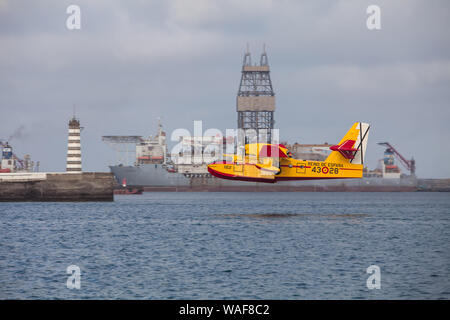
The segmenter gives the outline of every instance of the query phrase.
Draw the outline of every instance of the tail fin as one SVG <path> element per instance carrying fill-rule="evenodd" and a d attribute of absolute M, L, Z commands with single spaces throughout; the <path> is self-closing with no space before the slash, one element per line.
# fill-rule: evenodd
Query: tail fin
<path fill-rule="evenodd" d="M 340 144 L 330 147 L 332 151 L 325 161 L 328 162 L 346 163 L 359 164 L 364 164 L 367 143 L 370 126 L 369 124 L 360 122 L 356 122 L 342 139 L 339 143 Z"/>

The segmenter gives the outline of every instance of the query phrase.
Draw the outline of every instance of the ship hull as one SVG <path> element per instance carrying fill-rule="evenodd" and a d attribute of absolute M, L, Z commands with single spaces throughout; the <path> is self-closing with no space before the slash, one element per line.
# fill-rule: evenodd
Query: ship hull
<path fill-rule="evenodd" d="M 369 178 L 355 179 L 317 180 L 291 181 L 281 181 L 274 184 L 269 184 L 258 182 L 250 182 L 219 179 L 208 174 L 185 174 L 167 171 L 163 165 L 155 164 L 148 164 L 137 166 L 110 166 L 111 171 L 119 183 L 125 178 L 128 186 L 142 187 L 144 191 L 171 191 L 175 192 L 186 191 L 229 191 L 233 192 L 250 191 L 273 191 L 290 192 L 313 191 L 328 191 L 332 192 L 345 191 L 382 191 L 386 192 L 405 191 L 417 191 L 417 179 L 412 177 L 397 179 Z"/>

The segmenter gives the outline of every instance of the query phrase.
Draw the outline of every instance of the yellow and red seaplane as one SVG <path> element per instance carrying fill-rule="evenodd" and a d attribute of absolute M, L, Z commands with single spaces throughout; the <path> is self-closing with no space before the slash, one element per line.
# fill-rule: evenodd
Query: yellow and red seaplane
<path fill-rule="evenodd" d="M 363 174 L 363 168 L 369 130 L 370 128 L 369 124 L 360 122 L 356 122 L 338 144 L 330 147 L 331 152 L 325 161 L 315 161 L 299 159 L 294 159 L 288 149 L 283 144 L 272 144 L 262 143 L 246 144 L 244 155 L 228 154 L 223 155 L 232 159 L 225 161 L 217 161 L 208 165 L 208 171 L 214 176 L 224 179 L 258 182 L 274 183 L 278 181 L 296 180 L 332 179 L 355 178 L 361 178 Z"/>

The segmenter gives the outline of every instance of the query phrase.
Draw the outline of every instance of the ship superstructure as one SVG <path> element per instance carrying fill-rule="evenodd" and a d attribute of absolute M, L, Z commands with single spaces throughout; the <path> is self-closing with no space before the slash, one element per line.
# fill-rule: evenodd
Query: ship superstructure
<path fill-rule="evenodd" d="M 161 123 L 159 120 L 157 133 L 155 136 L 151 136 L 147 139 L 141 139 L 137 145 L 136 143 L 136 165 L 155 164 L 163 164 L 167 162 L 167 156 L 166 133 L 162 129 Z"/>
<path fill-rule="evenodd" d="M 195 175 L 197 177 L 210 177 L 207 168 L 208 164 L 218 159 L 222 155 L 222 151 L 226 148 L 227 139 L 220 136 L 182 136 L 180 139 L 180 153 L 171 156 L 171 161 L 173 164 L 174 171 L 181 173 L 188 177 Z"/>
<path fill-rule="evenodd" d="M 2 157 L 0 163 L 0 173 L 30 172 L 37 171 L 39 170 L 39 162 L 32 161 L 30 155 L 26 154 L 23 158 L 19 158 L 13 151 L 13 147 L 7 142 L 0 141 L 0 148 L 2 151 L 1 153 Z"/>

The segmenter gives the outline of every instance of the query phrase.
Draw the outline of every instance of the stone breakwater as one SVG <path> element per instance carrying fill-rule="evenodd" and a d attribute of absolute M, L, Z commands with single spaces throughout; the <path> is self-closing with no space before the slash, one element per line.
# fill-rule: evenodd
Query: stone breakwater
<path fill-rule="evenodd" d="M 83 172 L 81 173 L 14 173 L 0 174 L 0 202 L 15 201 L 72 201 L 76 202 L 87 201 L 114 201 L 113 190 L 115 183 L 112 173 L 100 172 Z"/>

